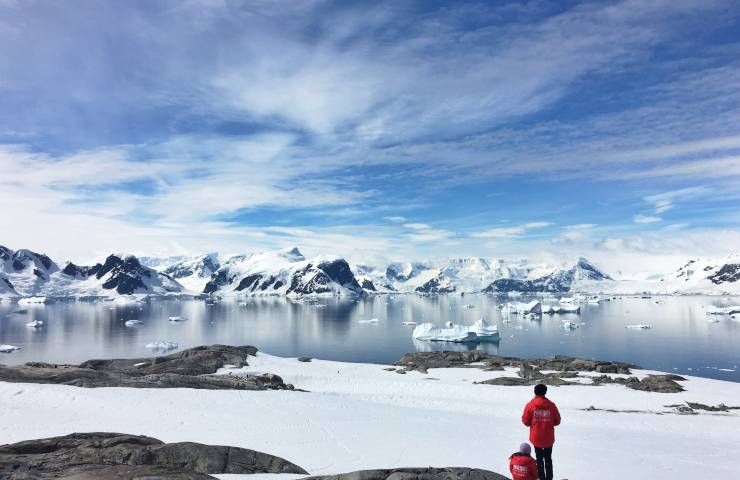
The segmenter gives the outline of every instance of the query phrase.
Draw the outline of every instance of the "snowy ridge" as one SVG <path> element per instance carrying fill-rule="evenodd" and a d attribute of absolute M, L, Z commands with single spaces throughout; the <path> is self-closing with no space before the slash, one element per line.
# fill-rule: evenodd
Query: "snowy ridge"
<path fill-rule="evenodd" d="M 225 262 L 212 276 L 204 288 L 204 293 L 228 296 L 288 295 L 292 296 L 311 295 L 359 295 L 364 292 L 345 259 L 333 257 L 318 257 L 308 261 L 296 247 L 288 250 L 232 257 Z"/>
<path fill-rule="evenodd" d="M 68 262 L 61 268 L 46 255 L 23 249 L 14 251 L 0 245 L 0 298 L 8 299 L 33 296 L 66 297 L 106 297 L 131 294 L 164 295 L 183 293 L 190 295 L 209 294 L 218 296 L 303 295 L 350 295 L 396 293 L 412 293 L 425 295 L 475 293 L 505 294 L 520 293 L 577 293 L 632 294 L 636 293 L 740 295 L 740 257 L 736 254 L 720 259 L 696 259 L 688 262 L 669 275 L 654 274 L 646 279 L 615 279 L 585 258 L 578 258 L 575 262 L 549 263 L 478 257 L 460 257 L 438 262 L 395 262 L 382 265 L 352 264 L 339 257 L 323 256 L 308 259 L 296 248 L 228 257 L 213 253 L 190 258 L 174 257 L 163 259 L 145 257 L 148 265 L 158 265 L 154 270 L 132 255 L 116 254 L 93 266 L 81 266 Z"/>
<path fill-rule="evenodd" d="M 116 254 L 108 256 L 104 262 L 91 266 L 80 266 L 67 261 L 62 269 L 47 256 L 28 250 L 14 251 L 0 245 L 0 297 L 71 297 L 84 298 L 111 297 L 134 294 L 158 295 L 181 292 L 183 288 L 180 284 L 168 277 L 140 264 L 137 258 L 130 255 Z"/>

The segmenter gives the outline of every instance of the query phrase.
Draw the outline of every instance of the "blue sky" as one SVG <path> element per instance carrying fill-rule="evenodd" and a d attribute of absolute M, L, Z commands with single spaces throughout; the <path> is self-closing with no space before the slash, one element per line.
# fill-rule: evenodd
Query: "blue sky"
<path fill-rule="evenodd" d="M 218 250 L 244 252 L 297 245 L 309 253 L 335 253 L 355 258 L 424 258 L 468 255 L 562 257 L 584 254 L 615 267 L 649 261 L 668 264 L 688 255 L 722 255 L 740 248 L 740 8 L 736 2 L 711 1 L 515 2 L 186 1 L 74 2 L 3 0 L 0 6 L 0 201 L 7 207 L 1 244 L 39 249 L 64 258 L 87 259 L 120 249 L 153 255 L 187 254 Z"/>

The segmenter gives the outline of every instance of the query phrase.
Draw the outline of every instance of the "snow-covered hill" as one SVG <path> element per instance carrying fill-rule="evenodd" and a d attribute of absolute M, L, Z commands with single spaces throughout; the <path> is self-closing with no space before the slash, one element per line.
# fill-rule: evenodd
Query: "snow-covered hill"
<path fill-rule="evenodd" d="M 91 266 L 79 266 L 68 261 L 61 270 L 48 256 L 24 249 L 14 251 L 6 247 L 0 246 L 0 296 L 11 297 L 15 296 L 80 297 L 106 297 L 133 294 L 161 294 L 183 291 L 182 286 L 167 276 L 141 264 L 136 257 L 128 255 L 110 255 L 101 263 Z"/>

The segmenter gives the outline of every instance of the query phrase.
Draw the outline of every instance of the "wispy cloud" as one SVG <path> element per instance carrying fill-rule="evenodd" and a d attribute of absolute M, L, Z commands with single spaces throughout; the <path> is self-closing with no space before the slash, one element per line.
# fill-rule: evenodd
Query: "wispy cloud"
<path fill-rule="evenodd" d="M 733 5 L 723 1 L 644 2 L 635 0 L 555 6 L 549 2 L 452 4 L 385 2 L 357 6 L 312 0 L 288 6 L 279 2 L 110 3 L 102 7 L 84 2 L 74 13 L 62 2 L 0 4 L 0 193 L 0 203 L 16 207 L 5 213 L 16 244 L 36 243 L 41 225 L 56 229 L 68 249 L 125 248 L 130 244 L 211 250 L 221 246 L 245 249 L 299 241 L 319 250 L 332 250 L 339 241 L 373 252 L 396 249 L 433 254 L 452 242 L 469 252 L 484 250 L 488 239 L 527 243 L 551 234 L 580 247 L 620 228 L 646 231 L 668 222 L 736 229 L 731 198 L 740 186 L 740 62 L 740 39 L 723 21 Z M 707 33 L 684 42 L 689 26 Z M 550 222 L 519 223 L 529 218 L 547 218 Z M 88 232 L 80 241 L 73 233 Z"/>
<path fill-rule="evenodd" d="M 662 221 L 662 218 L 655 216 L 648 216 L 640 214 L 638 214 L 634 216 L 633 220 L 635 223 L 642 224 L 646 224 L 657 223 Z"/>
<path fill-rule="evenodd" d="M 530 222 L 524 224 L 507 227 L 498 227 L 475 233 L 471 236 L 475 238 L 490 239 L 515 238 L 520 237 L 528 233 L 530 230 L 535 229 L 543 228 L 552 224 L 549 222 Z"/>

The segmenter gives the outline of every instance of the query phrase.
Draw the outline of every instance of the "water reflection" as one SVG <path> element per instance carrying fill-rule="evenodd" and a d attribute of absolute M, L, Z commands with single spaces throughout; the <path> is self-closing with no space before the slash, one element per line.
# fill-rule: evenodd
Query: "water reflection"
<path fill-rule="evenodd" d="M 27 361 L 78 362 L 91 358 L 147 356 L 153 353 L 144 346 L 153 341 L 175 341 L 182 348 L 211 343 L 250 344 L 270 353 L 285 356 L 307 356 L 337 360 L 386 363 L 393 362 L 409 351 L 478 349 L 489 353 L 512 356 L 546 356 L 558 354 L 626 361 L 651 368 L 740 381 L 740 319 L 721 315 L 716 323 L 710 322 L 705 307 L 740 303 L 740 299 L 703 297 L 665 297 L 662 304 L 653 299 L 625 298 L 582 307 L 581 314 L 547 315 L 541 317 L 505 316 L 501 310 L 502 298 L 481 295 L 425 297 L 396 295 L 353 300 L 337 298 L 300 302 L 278 297 L 267 297 L 210 304 L 202 301 L 159 300 L 133 304 L 71 302 L 23 307 L 0 304 L 0 343 L 22 346 L 22 350 L 0 356 L 0 363 L 22 363 Z M 498 326 L 501 337 L 500 342 L 468 345 L 412 341 L 411 334 L 413 327 L 402 322 L 431 322 L 442 327 L 448 321 L 469 326 L 481 317 Z M 631 330 L 624 327 L 631 324 L 652 324 L 652 330 Z M 42 328 L 29 328 L 25 325 L 32 320 L 44 321 Z M 563 329 L 562 320 L 578 323 L 578 329 Z M 168 322 L 169 316 L 182 316 L 186 321 Z M 126 326 L 126 320 L 141 320 L 141 325 Z M 371 319 L 377 319 L 377 323 L 365 323 Z"/>

